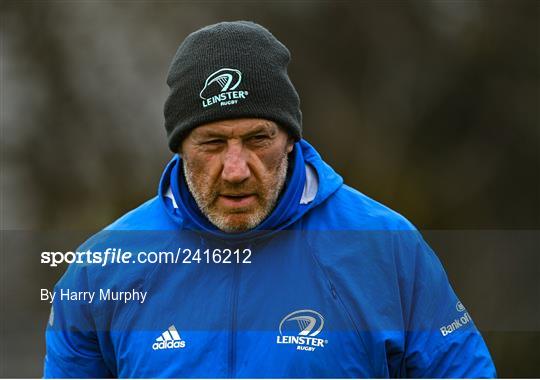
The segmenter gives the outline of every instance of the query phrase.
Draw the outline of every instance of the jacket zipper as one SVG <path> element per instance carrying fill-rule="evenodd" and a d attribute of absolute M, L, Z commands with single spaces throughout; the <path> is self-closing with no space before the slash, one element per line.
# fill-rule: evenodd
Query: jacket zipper
<path fill-rule="evenodd" d="M 236 339 L 237 309 L 239 286 L 240 264 L 235 263 L 233 271 L 233 283 L 231 301 L 231 320 L 229 337 L 228 374 L 228 378 L 234 378 L 236 371 L 235 365 L 236 359 Z"/>

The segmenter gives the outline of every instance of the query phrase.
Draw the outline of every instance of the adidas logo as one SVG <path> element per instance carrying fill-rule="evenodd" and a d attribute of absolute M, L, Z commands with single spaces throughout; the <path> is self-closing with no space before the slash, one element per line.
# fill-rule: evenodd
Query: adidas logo
<path fill-rule="evenodd" d="M 168 329 L 161 334 L 155 341 L 152 346 L 153 350 L 161 350 L 168 349 L 185 348 L 185 341 L 181 339 L 179 334 L 174 325 L 171 325 Z"/>

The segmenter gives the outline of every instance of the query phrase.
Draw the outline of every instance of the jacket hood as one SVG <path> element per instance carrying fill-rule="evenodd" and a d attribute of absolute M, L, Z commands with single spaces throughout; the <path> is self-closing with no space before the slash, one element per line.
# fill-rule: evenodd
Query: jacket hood
<path fill-rule="evenodd" d="M 253 229 L 245 232 L 237 233 L 227 233 L 220 230 L 215 226 L 203 215 L 189 191 L 183 177 L 182 159 L 177 153 L 167 165 L 162 175 L 159 186 L 158 195 L 167 213 L 181 229 L 197 231 L 221 240 L 238 242 L 256 239 L 267 236 L 282 230 L 295 229 L 294 223 L 313 208 L 321 204 L 337 190 L 342 186 L 344 180 L 329 165 L 324 162 L 318 152 L 306 141 L 302 139 L 296 143 L 290 155 L 290 166 L 285 185 L 283 190 L 274 209 L 266 219 Z"/>

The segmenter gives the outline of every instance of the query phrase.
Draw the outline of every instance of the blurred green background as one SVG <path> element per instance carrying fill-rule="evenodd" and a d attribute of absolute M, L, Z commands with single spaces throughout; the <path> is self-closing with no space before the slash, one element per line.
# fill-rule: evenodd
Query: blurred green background
<path fill-rule="evenodd" d="M 170 61 L 183 38 L 200 27 L 224 20 L 251 19 L 269 28 L 293 53 L 289 73 L 301 97 L 305 136 L 350 185 L 403 214 L 422 230 L 441 258 L 458 293 L 484 333 L 501 377 L 540 377 L 540 240 L 537 233 L 540 226 L 540 1 L 280 1 L 249 2 L 97 1 L 2 1 L 0 6 L 1 40 L 1 220 L 2 226 L 0 376 L 40 376 L 44 348 L 43 333 L 49 308 L 30 289 L 53 286 L 62 272 L 39 266 L 37 257 L 24 256 L 7 243 L 13 230 L 40 233 L 51 231 L 97 231 L 156 193 L 160 172 L 172 154 L 167 149 L 162 112 L 167 90 L 165 79 Z M 489 322 L 489 317 L 512 314 L 512 323 Z M 450 249 L 448 242 L 456 243 L 455 231 L 466 231 L 460 235 L 463 246 Z M 526 247 L 519 248 L 519 231 L 528 231 Z M 491 230 L 490 244 L 477 244 Z M 29 249 L 37 256 L 41 247 Z"/>

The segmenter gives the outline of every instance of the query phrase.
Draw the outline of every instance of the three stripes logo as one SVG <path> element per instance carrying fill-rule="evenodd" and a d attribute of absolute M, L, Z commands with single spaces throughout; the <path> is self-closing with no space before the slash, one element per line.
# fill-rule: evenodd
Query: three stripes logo
<path fill-rule="evenodd" d="M 155 341 L 152 346 L 152 350 L 158 350 L 171 349 L 184 348 L 186 343 L 181 338 L 177 330 L 173 324 L 168 329 L 161 334 Z"/>
<path fill-rule="evenodd" d="M 242 80 L 242 74 L 239 70 L 230 68 L 223 68 L 214 72 L 208 76 L 199 95 L 202 100 L 202 104 L 204 108 L 217 104 L 221 106 L 227 106 L 237 104 L 239 100 L 245 99 L 248 95 L 248 91 L 236 90 Z"/>
<path fill-rule="evenodd" d="M 297 345 L 296 349 L 304 351 L 313 351 L 319 347 L 324 347 L 328 340 L 316 338 L 321 332 L 324 326 L 324 319 L 322 315 L 314 310 L 305 309 L 295 311 L 289 314 L 282 319 L 279 328 L 279 335 L 276 342 L 278 344 L 292 344 Z M 290 333 L 295 333 L 294 335 Z"/>

